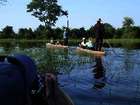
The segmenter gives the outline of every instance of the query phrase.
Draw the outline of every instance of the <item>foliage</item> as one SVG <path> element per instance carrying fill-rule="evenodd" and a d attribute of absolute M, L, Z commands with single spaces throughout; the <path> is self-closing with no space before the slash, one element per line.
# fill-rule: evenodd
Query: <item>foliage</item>
<path fill-rule="evenodd" d="M 44 40 L 53 38 L 55 40 L 63 40 L 63 28 L 65 27 L 60 28 L 58 27 L 56 28 L 46 27 L 42 25 L 40 25 L 34 30 L 33 31 L 30 27 L 29 29 L 25 28 L 20 28 L 17 34 L 13 31 L 13 27 L 11 26 L 6 26 L 0 33 L 0 38 L 10 38 L 27 39 L 33 40 L 37 39 L 40 40 L 38 39 Z M 140 38 L 140 28 L 139 26 L 135 26 L 131 24 L 127 24 L 128 26 L 117 28 L 117 29 L 112 26 L 112 25 L 108 23 L 104 23 L 105 31 L 105 37 L 103 38 L 108 39 L 115 38 L 119 39 L 124 38 L 124 39 L 128 38 L 137 39 L 135 38 Z M 82 37 L 86 37 L 87 38 L 91 37 L 95 37 L 94 34 L 93 26 L 92 26 L 88 29 L 83 28 L 85 27 L 77 28 L 70 28 L 69 31 L 69 39 L 74 39 L 79 41 Z M 76 40 L 75 42 L 77 42 Z"/>
<path fill-rule="evenodd" d="M 18 34 L 18 38 L 21 39 L 22 38 L 27 39 L 31 39 L 35 38 L 34 33 L 31 28 L 27 29 L 28 28 L 20 28 Z"/>
<path fill-rule="evenodd" d="M 104 24 L 105 30 L 105 34 L 104 38 L 113 38 L 114 35 L 116 30 L 115 29 L 111 24 L 107 23 Z"/>
<path fill-rule="evenodd" d="M 0 4 L 2 4 L 8 1 L 6 0 L 0 0 Z"/>
<path fill-rule="evenodd" d="M 16 36 L 15 32 L 14 31 L 12 26 L 7 26 L 2 30 L 1 34 L 1 38 L 15 38 Z"/>
<path fill-rule="evenodd" d="M 27 6 L 27 12 L 31 12 L 33 16 L 34 16 L 40 20 L 41 22 L 45 23 L 45 27 L 50 27 L 55 25 L 56 21 L 57 21 L 59 16 L 66 15 L 66 16 L 68 15 L 67 11 L 63 11 L 60 5 L 57 4 L 57 0 L 32 0 L 32 2 L 30 2 Z"/>
<path fill-rule="evenodd" d="M 114 36 L 112 37 L 115 38 L 121 38 L 123 34 L 124 28 L 117 28 Z"/>
<path fill-rule="evenodd" d="M 130 17 L 124 17 L 123 26 L 124 27 L 129 27 L 133 25 L 134 25 L 134 20 Z"/>

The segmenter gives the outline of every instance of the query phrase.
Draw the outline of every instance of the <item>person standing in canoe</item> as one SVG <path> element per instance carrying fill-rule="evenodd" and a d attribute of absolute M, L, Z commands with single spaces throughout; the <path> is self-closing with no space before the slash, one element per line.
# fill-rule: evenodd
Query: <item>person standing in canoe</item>
<path fill-rule="evenodd" d="M 63 38 L 64 40 L 64 45 L 67 46 L 68 44 L 68 28 L 64 28 Z"/>
<path fill-rule="evenodd" d="M 95 44 L 95 50 L 97 51 L 101 51 L 101 49 L 103 45 L 103 39 L 105 31 L 104 26 L 104 24 L 100 22 L 102 21 L 100 17 L 99 19 L 95 25 L 94 25 L 93 29 L 95 33 L 95 41 L 96 39 Z"/>

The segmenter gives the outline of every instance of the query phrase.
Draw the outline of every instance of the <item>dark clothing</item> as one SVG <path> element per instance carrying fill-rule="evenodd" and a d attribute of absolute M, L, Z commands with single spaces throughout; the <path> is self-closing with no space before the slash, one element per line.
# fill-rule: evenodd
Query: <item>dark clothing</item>
<path fill-rule="evenodd" d="M 105 70 L 102 63 L 102 59 L 100 57 L 96 57 L 98 58 L 95 58 L 96 64 L 94 67 L 95 67 L 93 70 L 95 82 L 94 84 L 94 88 L 96 88 L 100 89 L 104 87 L 106 82 L 105 71 Z"/>
<path fill-rule="evenodd" d="M 68 43 L 68 38 L 64 38 L 64 45 L 66 45 L 67 47 Z"/>
<path fill-rule="evenodd" d="M 95 36 L 96 40 L 95 45 L 95 50 L 100 51 L 101 51 L 101 49 L 103 45 L 104 32 L 105 30 L 104 29 L 104 25 L 102 23 L 98 22 L 97 22 L 94 27 Z"/>
<path fill-rule="evenodd" d="M 29 57 L 25 55 L 14 55 L 16 56 L 0 57 L 0 64 L 0 104 L 3 105 L 31 105 L 31 96 L 30 98 L 31 93 L 32 83 L 37 80 L 37 77 L 36 66 L 32 59 Z"/>
<path fill-rule="evenodd" d="M 68 30 L 65 30 L 63 34 L 64 44 L 64 45 L 68 45 Z"/>

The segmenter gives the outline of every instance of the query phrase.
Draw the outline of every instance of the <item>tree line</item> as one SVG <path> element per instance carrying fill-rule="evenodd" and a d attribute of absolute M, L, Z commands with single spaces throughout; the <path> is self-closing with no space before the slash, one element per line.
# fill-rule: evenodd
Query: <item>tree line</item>
<path fill-rule="evenodd" d="M 34 30 L 31 28 L 20 28 L 17 33 L 15 33 L 12 26 L 6 26 L 0 33 L 0 38 L 3 39 L 11 38 L 18 39 L 51 39 L 49 38 L 58 39 L 62 39 L 63 37 L 63 31 L 64 27 L 60 28 L 59 27 L 55 28 L 53 28 L 47 27 L 47 29 L 44 25 L 40 25 Z M 140 38 L 140 27 L 138 26 L 134 26 L 134 22 L 132 18 L 128 17 L 124 17 L 124 21 L 122 22 L 123 26 L 120 28 L 114 28 L 111 24 L 107 23 L 104 23 L 105 31 L 105 33 L 104 38 L 108 39 L 117 38 L 135 38 Z M 94 37 L 94 35 L 95 35 L 93 30 L 93 26 L 92 26 L 88 29 L 83 28 L 85 27 L 77 28 L 69 28 L 69 38 L 72 39 L 81 39 L 83 37 Z"/>
<path fill-rule="evenodd" d="M 44 23 L 44 25 L 40 25 L 34 30 L 31 28 L 20 28 L 17 33 L 15 33 L 12 26 L 7 26 L 0 31 L 0 38 L 6 39 L 7 38 L 26 39 L 51 39 L 49 38 L 58 39 L 62 39 L 62 36 L 64 27 L 60 28 L 59 27 L 55 28 L 51 28 L 53 27 L 60 16 L 66 16 L 68 19 L 68 11 L 62 9 L 61 5 L 58 4 L 58 0 L 33 0 L 28 4 L 27 5 L 27 12 L 30 12 L 32 16 L 36 17 L 40 22 Z M 109 39 L 114 38 L 140 38 L 140 27 L 134 25 L 134 20 L 130 17 L 124 17 L 124 19 L 122 22 L 123 26 L 120 28 L 115 28 L 109 23 L 104 23 L 105 31 L 104 39 L 105 38 Z M 88 29 L 83 28 L 85 27 L 77 28 L 70 28 L 68 27 L 69 25 L 67 24 L 67 28 L 69 28 L 69 38 L 74 39 L 78 39 L 84 37 L 94 37 L 94 35 L 93 26 L 92 26 Z M 0 0 L 1 2 L 5 2 L 8 0 Z"/>

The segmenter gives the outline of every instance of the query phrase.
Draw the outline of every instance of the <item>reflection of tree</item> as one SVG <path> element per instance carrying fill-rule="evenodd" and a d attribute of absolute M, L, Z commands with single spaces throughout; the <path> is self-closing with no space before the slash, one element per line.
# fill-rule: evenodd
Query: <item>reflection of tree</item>
<path fill-rule="evenodd" d="M 102 63 L 102 59 L 100 57 L 96 57 L 95 59 L 96 65 L 95 64 L 93 71 L 95 81 L 94 86 L 94 87 L 100 89 L 104 87 L 105 85 L 105 70 Z"/>

